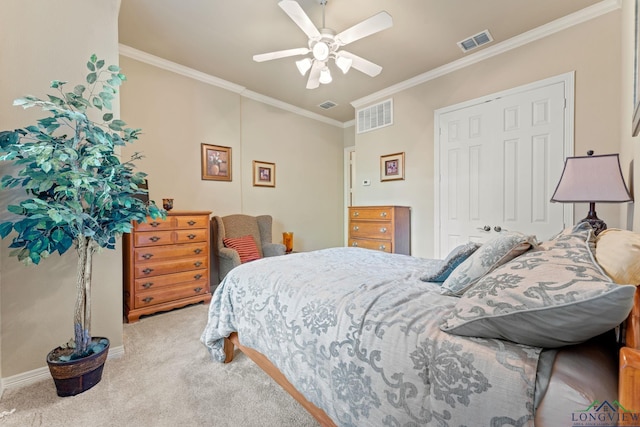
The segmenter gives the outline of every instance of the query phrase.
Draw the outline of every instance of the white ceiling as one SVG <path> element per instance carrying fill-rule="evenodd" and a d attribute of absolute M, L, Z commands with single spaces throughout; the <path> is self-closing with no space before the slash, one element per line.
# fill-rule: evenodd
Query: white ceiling
<path fill-rule="evenodd" d="M 277 0 L 122 0 L 119 21 L 119 43 L 241 86 L 249 90 L 340 122 L 354 119 L 354 109 L 351 102 L 412 78 L 592 5 L 601 0 L 329 0 L 326 7 L 325 23 L 327 27 L 340 32 L 381 11 L 387 11 L 393 17 L 393 27 L 350 44 L 348 50 L 383 67 L 382 74 L 372 78 L 352 68 L 345 76 L 332 64 L 333 83 L 311 90 L 305 88 L 307 78 L 300 75 L 295 65 L 296 56 L 257 64 L 251 59 L 254 54 L 307 46 L 307 37 L 277 5 Z M 464 55 L 456 43 L 486 29 L 491 32 L 495 41 Z M 322 7 L 319 0 L 298 0 L 299 4 L 318 27 L 322 27 Z M 334 101 L 339 105 L 327 111 L 317 106 L 326 101 Z"/>

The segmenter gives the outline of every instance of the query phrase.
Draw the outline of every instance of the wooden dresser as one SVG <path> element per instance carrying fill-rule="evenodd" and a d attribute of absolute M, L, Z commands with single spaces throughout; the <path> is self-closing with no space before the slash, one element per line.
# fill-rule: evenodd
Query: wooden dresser
<path fill-rule="evenodd" d="M 401 206 L 357 206 L 349 208 L 349 228 L 348 245 L 351 246 L 384 251 L 391 253 L 410 255 L 410 208 Z"/>
<path fill-rule="evenodd" d="M 124 276 L 124 311 L 127 322 L 136 322 L 140 316 L 187 305 L 198 302 L 209 302 L 211 298 L 210 285 L 210 242 L 209 219 L 211 212 L 201 211 L 172 211 L 167 214 L 166 220 L 148 218 L 146 223 L 134 223 L 134 231 L 123 236 Z"/>

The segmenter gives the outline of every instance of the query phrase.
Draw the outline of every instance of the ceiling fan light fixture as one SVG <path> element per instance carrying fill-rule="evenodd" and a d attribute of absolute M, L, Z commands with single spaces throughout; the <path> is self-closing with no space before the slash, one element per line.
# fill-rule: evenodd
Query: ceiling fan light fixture
<path fill-rule="evenodd" d="M 316 60 L 320 61 L 324 61 L 329 57 L 330 51 L 329 46 L 325 43 L 326 42 L 320 41 L 316 43 L 315 43 L 312 49 L 313 55 Z"/>
<path fill-rule="evenodd" d="M 340 55 L 337 55 L 335 59 L 336 64 L 344 74 L 346 74 L 352 66 L 353 60 L 344 56 Z"/>
<path fill-rule="evenodd" d="M 324 67 L 321 71 L 320 73 L 319 82 L 323 84 L 328 84 L 332 82 L 332 77 L 330 71 L 328 67 Z"/>
<path fill-rule="evenodd" d="M 304 58 L 304 59 L 296 61 L 296 65 L 301 75 L 304 76 L 309 70 L 312 66 L 312 60 L 309 58 Z"/>

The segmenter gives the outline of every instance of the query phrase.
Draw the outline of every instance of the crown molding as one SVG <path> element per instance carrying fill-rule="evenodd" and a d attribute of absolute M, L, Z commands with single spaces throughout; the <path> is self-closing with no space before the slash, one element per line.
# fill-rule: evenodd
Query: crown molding
<path fill-rule="evenodd" d="M 391 86 L 354 101 L 350 103 L 356 109 L 382 98 L 387 97 L 415 86 L 429 81 L 506 52 L 556 33 L 619 9 L 622 5 L 622 0 L 604 0 L 593 5 L 571 14 L 489 47 L 460 59 L 431 70 L 400 83 Z"/>
<path fill-rule="evenodd" d="M 119 44 L 119 53 L 124 56 L 189 78 L 227 90 L 247 98 L 291 112 L 295 114 L 316 120 L 334 126 L 342 128 L 348 127 L 345 123 L 335 120 L 281 101 L 246 89 L 245 87 L 193 69 L 156 56 L 123 44 Z"/>

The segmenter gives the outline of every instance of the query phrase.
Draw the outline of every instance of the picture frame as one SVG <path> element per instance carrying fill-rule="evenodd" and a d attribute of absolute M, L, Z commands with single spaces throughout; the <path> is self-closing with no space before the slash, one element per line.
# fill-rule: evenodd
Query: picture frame
<path fill-rule="evenodd" d="M 633 105 L 632 128 L 632 136 L 634 137 L 640 135 L 640 57 L 640 10 L 639 1 L 635 0 L 635 21 L 634 52 L 633 95 Z"/>
<path fill-rule="evenodd" d="M 260 161 L 253 161 L 253 186 L 264 187 L 275 187 L 275 163 L 266 162 Z"/>
<path fill-rule="evenodd" d="M 380 156 L 380 178 L 381 182 L 397 180 L 404 180 L 404 165 L 405 153 L 401 152 L 387 155 Z"/>
<path fill-rule="evenodd" d="M 227 181 L 232 181 L 232 150 L 230 147 L 207 144 L 201 143 L 201 179 L 204 180 Z"/>

